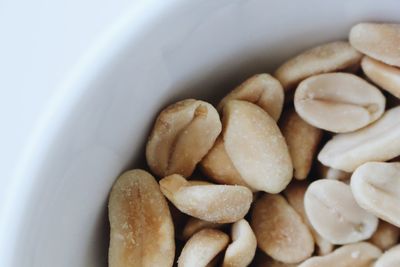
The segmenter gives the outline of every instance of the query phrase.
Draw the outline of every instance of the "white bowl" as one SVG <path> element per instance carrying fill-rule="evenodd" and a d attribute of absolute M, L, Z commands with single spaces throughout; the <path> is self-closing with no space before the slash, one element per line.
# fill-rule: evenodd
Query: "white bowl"
<path fill-rule="evenodd" d="M 272 72 L 279 63 L 300 51 L 324 42 L 346 38 L 351 26 L 359 21 L 394 21 L 400 17 L 399 1 L 347 0 L 325 1 L 260 0 L 172 1 L 156 1 L 123 18 L 95 49 L 82 66 L 70 80 L 64 84 L 63 93 L 54 101 L 34 138 L 7 199 L 7 210 L 0 222 L 0 266 L 77 267 L 107 266 L 108 227 L 106 203 L 109 191 L 116 177 L 125 169 L 143 166 L 143 150 L 146 137 L 158 111 L 167 104 L 183 98 L 192 97 L 200 98 L 219 97 L 248 76 L 258 72 Z"/>

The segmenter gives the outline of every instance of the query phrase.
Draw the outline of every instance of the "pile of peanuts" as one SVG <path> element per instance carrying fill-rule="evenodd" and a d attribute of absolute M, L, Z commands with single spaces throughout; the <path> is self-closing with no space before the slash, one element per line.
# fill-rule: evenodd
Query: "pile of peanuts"
<path fill-rule="evenodd" d="M 157 117 L 146 147 L 146 160 L 151 173 L 138 169 L 125 172 L 115 181 L 109 200 L 110 239 L 109 267 L 155 266 L 160 267 L 177 265 L 183 267 L 221 266 L 228 267 L 254 266 L 343 267 L 400 267 L 400 157 L 400 125 L 400 24 L 360 23 L 351 28 L 349 42 L 341 41 L 327 43 L 306 51 L 282 64 L 273 75 L 259 74 L 252 76 L 224 97 L 216 107 L 204 101 L 192 99 L 183 100 L 166 107 Z"/>

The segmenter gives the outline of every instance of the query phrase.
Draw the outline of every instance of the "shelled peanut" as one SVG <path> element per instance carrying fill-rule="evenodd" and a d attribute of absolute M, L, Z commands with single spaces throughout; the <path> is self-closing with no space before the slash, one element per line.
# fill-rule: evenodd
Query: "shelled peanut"
<path fill-rule="evenodd" d="M 172 104 L 159 113 L 149 137 L 146 148 L 146 157 L 150 172 L 138 169 L 126 172 L 118 178 L 110 194 L 109 205 L 110 234 L 109 267 L 154 266 L 167 267 L 176 264 L 180 267 L 222 266 L 226 267 L 263 266 L 290 266 L 309 267 L 318 266 L 361 267 L 365 266 L 390 267 L 400 266 L 400 163 L 396 157 L 400 156 L 400 105 L 387 109 L 385 93 L 400 99 L 400 24 L 359 23 L 351 29 L 349 40 L 323 44 L 306 51 L 282 64 L 273 75 L 263 73 L 252 76 L 225 96 L 216 107 L 202 100 L 188 99 Z M 167 201 L 188 218 L 185 226 L 175 229 Z M 294 100 L 285 101 L 285 96 L 294 94 Z"/>

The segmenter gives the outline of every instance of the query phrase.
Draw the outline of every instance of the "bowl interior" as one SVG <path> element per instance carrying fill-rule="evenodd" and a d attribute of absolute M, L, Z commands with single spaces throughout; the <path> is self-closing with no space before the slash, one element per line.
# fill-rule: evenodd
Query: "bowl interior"
<path fill-rule="evenodd" d="M 60 126 L 49 141 L 43 159 L 33 173 L 29 173 L 29 179 L 33 181 L 18 226 L 18 232 L 12 234 L 16 242 L 15 251 L 11 255 L 14 266 L 65 266 L 86 267 L 107 265 L 108 228 L 106 203 L 109 191 L 116 177 L 124 170 L 134 167 L 145 167 L 143 160 L 144 144 L 155 117 L 162 107 L 177 100 L 189 97 L 209 100 L 213 102 L 253 73 L 272 72 L 277 65 L 300 51 L 325 42 L 346 38 L 351 25 L 361 21 L 394 21 L 399 15 L 398 1 L 344 1 L 236 0 L 222 1 L 172 1 L 139 31 L 133 30 L 135 19 L 125 25 L 120 34 L 120 44 L 107 51 L 111 56 L 89 81 L 82 83 L 79 96 L 73 99 L 68 114 L 64 116 Z"/>

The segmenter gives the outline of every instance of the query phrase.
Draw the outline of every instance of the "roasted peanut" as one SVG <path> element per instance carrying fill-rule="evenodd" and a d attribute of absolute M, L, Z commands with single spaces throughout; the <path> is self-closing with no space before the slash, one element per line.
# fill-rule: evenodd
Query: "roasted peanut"
<path fill-rule="evenodd" d="M 353 172 L 356 168 L 364 163 L 371 161 L 386 161 L 400 155 L 400 106 L 386 111 L 382 117 L 374 123 L 353 133 L 339 134 L 335 136 L 323 147 L 318 156 L 318 160 L 325 165 L 337 169 L 349 172 Z"/>
<path fill-rule="evenodd" d="M 356 169 L 351 178 L 351 188 L 355 199 L 360 206 L 384 220 L 400 228 L 400 163 L 396 162 L 391 163 L 377 162 L 369 162 L 362 165 Z"/>
<path fill-rule="evenodd" d="M 224 224 L 215 223 L 206 221 L 191 217 L 189 219 L 184 227 L 181 235 L 183 240 L 187 240 L 196 233 L 201 230 L 206 228 L 211 229 L 218 229 L 224 226 Z"/>
<path fill-rule="evenodd" d="M 110 234 L 109 263 L 109 267 L 142 266 L 173 266 L 175 250 L 174 235 L 174 228 L 166 200 L 162 194 L 156 181 L 150 174 L 142 170 L 138 169 L 126 172 L 119 177 L 113 187 L 110 195 L 109 204 L 109 216 L 111 232 Z"/>
<path fill-rule="evenodd" d="M 223 138 L 226 151 L 233 164 L 245 182 L 254 189 L 271 193 L 277 193 L 283 190 L 291 180 L 293 171 L 292 164 L 288 149 L 285 141 L 275 121 L 263 110 L 254 104 L 245 101 L 231 100 L 224 105 L 223 116 Z"/>
<path fill-rule="evenodd" d="M 201 162 L 201 166 L 204 173 L 209 177 L 216 182 L 221 184 L 240 185 L 246 186 L 250 188 L 250 186 L 243 180 L 241 176 L 236 169 L 231 160 L 226 152 L 222 138 L 218 138 L 213 147 L 203 159 Z"/>
<path fill-rule="evenodd" d="M 300 216 L 287 202 L 281 195 L 274 195 L 264 194 L 261 198 L 256 201 L 253 210 L 251 220 L 251 224 L 257 239 L 258 247 L 263 251 L 274 259 L 286 263 L 297 263 L 302 261 L 311 256 L 314 250 L 314 240 L 308 228 L 303 221 Z"/>
<path fill-rule="evenodd" d="M 388 64 L 400 67 L 400 51 L 399 47 L 400 37 L 400 24 L 370 23 L 360 23 L 352 27 L 349 37 L 349 40 L 352 46 L 361 52 L 373 58 Z"/>
<path fill-rule="evenodd" d="M 400 234 L 400 229 L 397 227 L 391 224 L 381 220 L 378 225 L 378 227 L 376 231 L 370 239 L 370 242 L 378 247 L 383 250 L 387 250 L 393 246 L 398 242 Z"/>
<path fill-rule="evenodd" d="M 375 267 L 395 267 L 400 266 L 400 245 L 397 245 L 384 253 L 376 262 L 374 266 Z"/>
<path fill-rule="evenodd" d="M 322 136 L 322 131 L 319 129 L 312 126 L 303 120 L 293 109 L 283 115 L 281 126 L 282 133 L 286 140 L 292 161 L 294 170 L 294 177 L 299 180 L 302 180 L 306 178 L 311 168 L 314 157 L 318 146 Z"/>
<path fill-rule="evenodd" d="M 361 63 L 362 69 L 366 76 L 373 82 L 396 97 L 400 99 L 400 69 L 383 63 L 368 57 L 364 57 Z"/>
<path fill-rule="evenodd" d="M 304 223 L 308 226 L 310 231 L 314 238 L 314 240 L 318 248 L 317 253 L 319 255 L 325 255 L 329 253 L 333 250 L 333 245 L 328 241 L 318 234 L 312 226 L 307 217 L 304 207 L 304 198 L 306 190 L 307 190 L 308 184 L 301 182 L 293 182 L 285 189 L 284 193 L 289 203 L 301 217 Z"/>
<path fill-rule="evenodd" d="M 161 191 L 179 210 L 193 217 L 203 220 L 216 223 L 228 223 L 235 222 L 244 217 L 248 211 L 253 197 L 252 193 L 247 187 L 230 185 L 200 184 L 194 185 L 187 181 L 180 175 L 174 174 L 164 178 L 159 182 Z"/>
<path fill-rule="evenodd" d="M 218 230 L 212 229 L 203 229 L 192 236 L 187 242 L 184 247 L 178 260 L 178 267 L 205 267 L 228 245 L 229 239 L 228 235 Z"/>
<path fill-rule="evenodd" d="M 374 215 L 370 214 L 357 205 L 354 199 L 349 185 L 336 180 L 321 179 L 314 182 L 307 189 L 304 199 L 305 210 L 308 218 L 311 224 L 320 235 L 333 244 L 347 244 L 364 240 L 370 238 L 377 228 L 378 220 Z"/>
<path fill-rule="evenodd" d="M 248 266 L 253 259 L 256 251 L 257 245 L 257 241 L 253 231 L 248 223 L 245 219 L 241 219 L 233 224 L 231 232 L 232 243 L 227 247 L 224 258 L 222 266 L 225 267 L 244 267 Z"/>
<path fill-rule="evenodd" d="M 146 147 L 146 157 L 148 165 L 155 174 L 160 176 L 164 176 L 172 174 L 180 174 L 186 177 L 190 176 L 196 166 L 212 147 L 221 130 L 221 124 L 218 113 L 214 107 L 206 102 L 192 99 L 188 99 L 176 103 L 163 110 L 158 116 Z"/>
<path fill-rule="evenodd" d="M 355 75 L 347 73 L 329 73 L 312 76 L 308 78 L 300 83 L 296 90 L 295 94 L 294 103 L 296 111 L 306 122 L 316 127 L 337 133 L 350 132 L 361 128 L 377 120 L 383 113 L 385 109 L 385 99 L 382 93 L 374 86 Z"/>
<path fill-rule="evenodd" d="M 287 61 L 276 70 L 275 76 L 282 84 L 286 91 L 294 87 L 303 80 L 313 75 L 324 73 L 337 71 L 346 69 L 355 65 L 359 64 L 362 54 L 358 52 L 347 42 L 339 41 L 321 45 L 306 51 L 295 57 Z"/>
<path fill-rule="evenodd" d="M 333 252 L 327 255 L 323 256 L 318 256 L 312 257 L 308 259 L 297 267 L 360 267 L 368 267 L 382 254 L 380 250 L 376 247 L 366 242 L 361 242 L 343 246 L 337 249 Z"/>
<path fill-rule="evenodd" d="M 242 100 L 251 102 L 257 105 L 267 112 L 276 122 L 278 120 L 282 111 L 284 100 L 284 92 L 280 82 L 270 75 L 268 74 L 258 74 L 253 76 L 248 79 L 222 99 L 218 107 L 219 110 L 222 110 L 224 106 L 228 101 L 233 100 Z"/>

